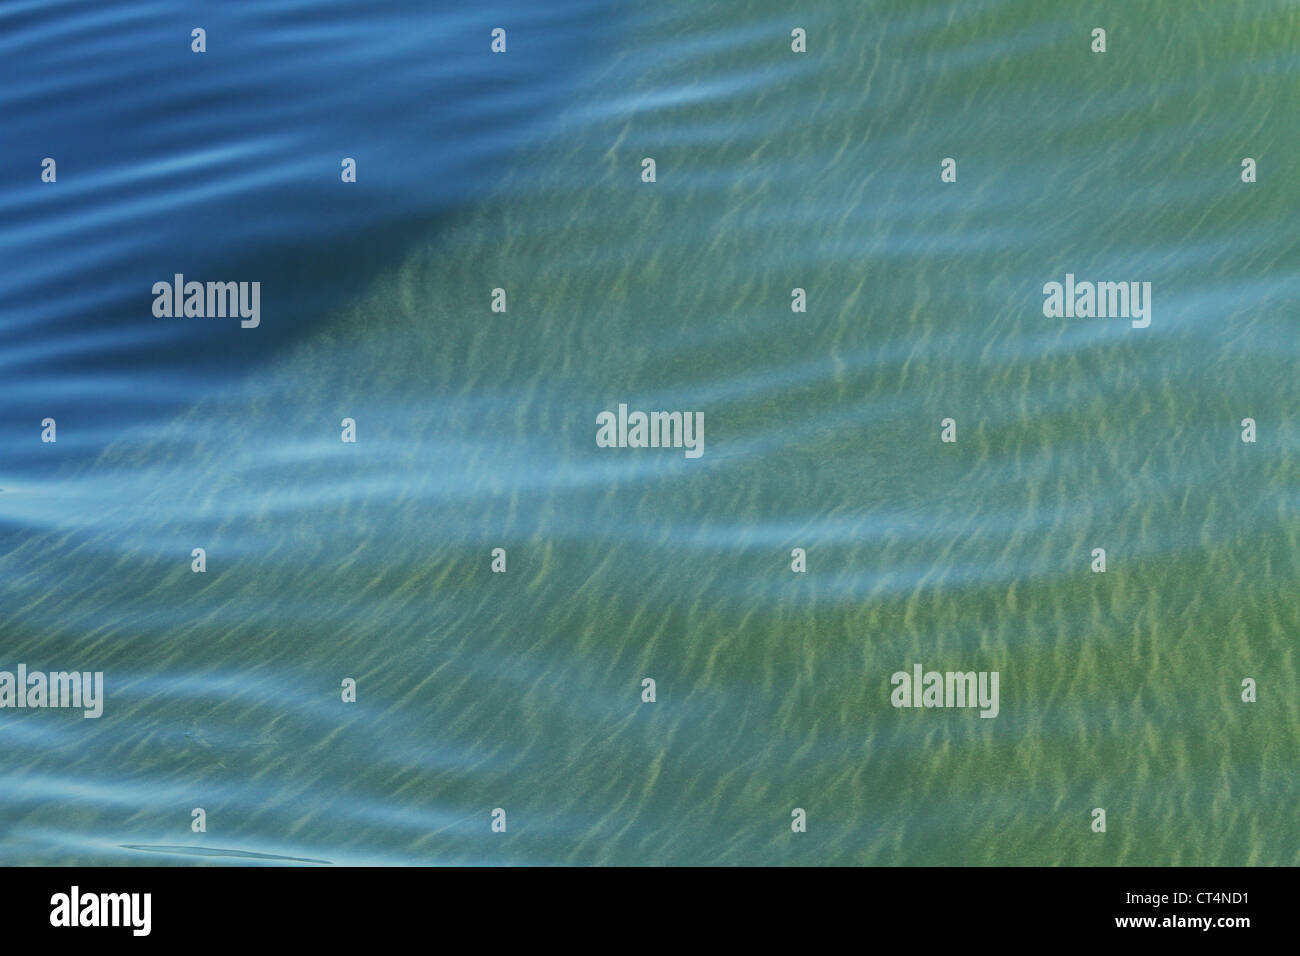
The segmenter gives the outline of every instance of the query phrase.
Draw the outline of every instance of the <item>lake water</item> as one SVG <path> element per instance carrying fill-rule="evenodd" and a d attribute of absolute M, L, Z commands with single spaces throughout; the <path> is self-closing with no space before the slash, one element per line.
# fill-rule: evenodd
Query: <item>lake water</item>
<path fill-rule="evenodd" d="M 227 4 L 6 0 L 0 27 L 0 669 L 103 671 L 104 711 L 0 709 L 0 864 L 1300 864 L 1299 570 L 1300 124 L 1295 107 L 1300 4 L 1130 0 L 1068 5 L 1029 0 L 609 4 L 590 0 Z M 914 667 L 1000 673 L 1000 714 L 891 706 L 891 674 Z M 596 414 L 618 407 L 704 412 L 704 451 L 596 447 Z M 153 316 L 153 283 L 186 279 L 261 282 L 261 323 Z M 1044 316 L 1044 283 L 1083 280 L 1152 282 L 1150 322 Z M 57 160 L 57 182 L 41 182 L 41 158 Z"/>

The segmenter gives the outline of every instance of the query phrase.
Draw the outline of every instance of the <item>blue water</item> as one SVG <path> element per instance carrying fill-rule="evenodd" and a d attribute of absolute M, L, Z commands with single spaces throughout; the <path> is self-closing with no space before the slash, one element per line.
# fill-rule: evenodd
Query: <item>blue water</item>
<path fill-rule="evenodd" d="M 1295 864 L 1300 858 L 1297 683 L 1297 384 L 1297 4 L 1100 3 L 1081 10 L 1020 0 L 880 0 L 795 10 L 778 3 L 265 3 L 243 6 L 126 1 L 0 5 L 0 450 L 0 669 L 104 671 L 105 715 L 0 708 L 0 859 L 3 863 Z M 705 454 L 595 447 L 595 414 L 618 405 L 705 411 Z M 912 667 L 1002 673 L 1001 715 L 891 708 L 889 674 Z M 1044 317 L 1041 288 L 1064 277 L 1154 282 L 1153 323 Z M 262 282 L 261 324 L 152 315 L 153 283 L 186 279 Z M 1239 180 L 1243 156 L 1259 160 L 1259 182 Z M 957 158 L 958 182 L 940 182 L 940 159 Z M 1108 27 L 1108 53 L 1088 50 L 1097 25 Z M 1092 548 L 1108 549 L 1107 573 L 1089 571 Z M 357 183 L 340 182 L 341 158 L 357 159 Z M 507 53 L 489 51 L 492 28 L 508 30 Z M 1239 440 L 1245 416 L 1259 421 L 1258 443 Z M 790 51 L 793 27 L 808 30 L 808 53 Z M 958 443 L 938 441 L 946 416 L 957 419 Z M 808 810 L 808 832 L 791 833 L 792 808 Z M 1090 831 L 1092 808 L 1107 808 L 1108 832 Z M 791 573 L 794 547 L 808 550 L 809 572 Z M 808 290 L 808 312 L 791 312 L 792 288 Z M 202 26 L 208 52 L 190 52 L 190 29 Z M 57 183 L 40 182 L 45 156 L 57 159 Z M 642 158 L 656 158 L 657 182 L 641 182 Z M 206 548 L 207 572 L 191 572 L 192 548 Z"/>

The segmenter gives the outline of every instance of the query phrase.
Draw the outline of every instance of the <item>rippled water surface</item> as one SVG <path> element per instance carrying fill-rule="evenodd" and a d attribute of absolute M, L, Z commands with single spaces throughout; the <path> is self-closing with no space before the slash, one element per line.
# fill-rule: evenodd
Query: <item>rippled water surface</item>
<path fill-rule="evenodd" d="M 901 0 L 828 3 L 422 3 L 279 0 L 251 5 L 8 0 L 0 25 L 0 669 L 103 671 L 107 703 L 97 721 L 68 710 L 0 709 L 0 863 L 205 864 L 1295 864 L 1300 862 L 1300 708 L 1297 704 L 1300 213 L 1299 4 Z M 262 283 L 262 323 L 153 317 L 151 286 L 173 277 Z M 619 405 L 705 413 L 704 451 L 597 448 L 595 416 Z M 1000 672 L 1000 713 L 891 707 L 891 674 L 929 669 Z M 1065 277 L 1153 283 L 1152 320 L 1044 318 L 1042 286 Z M 341 158 L 357 159 L 358 182 L 340 182 Z M 492 28 L 507 29 L 507 53 L 489 52 Z M 491 549 L 506 548 L 508 572 L 491 573 Z M 1258 183 L 1241 182 L 1242 158 L 1257 159 Z M 1107 28 L 1108 52 L 1089 52 L 1096 26 Z M 942 158 L 957 160 L 957 183 L 940 182 Z M 791 573 L 792 548 L 807 550 L 807 573 Z M 202 26 L 208 52 L 190 52 L 190 29 Z M 40 182 L 45 156 L 57 159 L 57 183 Z M 794 807 L 807 810 L 807 833 L 790 832 Z M 1107 833 L 1090 831 L 1094 807 L 1107 809 Z M 806 29 L 808 53 L 791 52 L 793 28 Z"/>

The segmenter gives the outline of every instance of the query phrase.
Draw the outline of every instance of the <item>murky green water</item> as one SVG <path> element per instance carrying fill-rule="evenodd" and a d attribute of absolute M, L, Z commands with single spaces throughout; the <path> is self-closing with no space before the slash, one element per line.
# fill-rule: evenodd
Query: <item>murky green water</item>
<path fill-rule="evenodd" d="M 1300 861 L 1298 402 L 1297 4 L 877 1 L 794 10 L 772 2 L 565 8 L 462 26 L 486 56 L 490 26 L 511 29 L 503 72 L 429 103 L 471 118 L 485 89 L 508 105 L 465 123 L 510 151 L 458 202 L 454 160 L 408 200 L 390 179 L 409 151 L 364 164 L 329 259 L 313 259 L 286 237 L 254 256 L 237 230 L 214 235 L 234 257 L 205 278 L 261 279 L 269 299 L 259 330 L 219 329 L 225 365 L 187 382 L 184 363 L 43 376 L 15 352 L 3 440 L 18 456 L 0 472 L 3 668 L 103 670 L 108 698 L 99 721 L 64 711 L 0 710 L 0 859 L 10 863 L 258 863 L 259 855 L 338 863 L 821 864 L 1295 864 Z M 618 407 L 704 412 L 704 451 L 596 447 L 596 415 Z M 999 672 L 1001 712 L 891 707 L 891 674 L 925 670 Z M 1045 318 L 1044 283 L 1085 280 L 1152 282 L 1149 328 L 1121 318 Z M 590 46 L 543 118 L 513 64 L 591 28 Z M 284 206 L 327 219 L 341 188 L 329 166 Z M 368 117 L 360 106 L 348 131 L 382 142 L 429 120 Z M 432 208 L 376 254 L 365 237 L 405 204 Z M 151 389 L 156 408 L 96 413 L 105 395 Z M 65 401 L 57 446 L 40 447 L 35 424 L 55 399 Z M 321 299 L 285 333 L 274 309 L 308 295 Z M 122 314 L 153 330 L 145 281 Z M 140 268 L 154 279 L 180 270 L 160 248 Z M 426 146 L 454 153 L 468 134 L 453 133 Z M 191 573 L 191 548 L 207 549 L 207 573 Z M 1107 53 L 1090 52 L 1092 28 L 1107 29 Z M 341 419 L 356 420 L 357 443 L 340 442 Z M 807 53 L 791 52 L 792 28 L 807 30 Z M 1244 157 L 1258 161 L 1258 182 L 1241 182 Z M 507 573 L 492 573 L 492 548 L 506 549 Z M 507 312 L 491 311 L 492 289 L 506 289 Z M 792 809 L 806 810 L 807 832 L 791 832 Z"/>

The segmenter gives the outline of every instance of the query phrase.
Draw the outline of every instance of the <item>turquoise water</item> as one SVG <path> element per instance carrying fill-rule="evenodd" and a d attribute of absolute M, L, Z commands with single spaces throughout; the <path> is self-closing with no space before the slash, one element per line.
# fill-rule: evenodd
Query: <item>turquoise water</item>
<path fill-rule="evenodd" d="M 0 708 L 0 861 L 10 864 L 1294 864 L 1300 861 L 1297 677 L 1298 409 L 1297 3 L 883 1 L 790 10 L 786 4 L 260 4 L 252 11 L 134 0 L 121 4 L 9 2 L 0 13 L 5 136 L 0 148 L 0 648 L 0 669 L 103 671 L 105 713 Z M 152 316 L 152 283 L 187 278 L 262 282 L 262 324 Z M 891 707 L 891 674 L 913 668 L 1000 673 L 1000 713 Z M 618 407 L 704 412 L 704 451 L 596 447 L 596 415 Z M 1152 282 L 1151 319 L 1045 317 L 1042 286 L 1065 278 Z M 358 182 L 339 182 L 342 156 L 357 158 Z M 57 183 L 39 181 L 43 156 L 58 159 Z M 190 52 L 192 27 L 207 28 L 208 52 Z M 496 26 L 509 32 L 504 56 L 488 50 Z M 1090 52 L 1092 28 L 1107 29 L 1107 53 Z M 1242 158 L 1258 161 L 1258 182 L 1241 182 Z M 57 419 L 57 443 L 40 441 L 44 417 Z"/>

